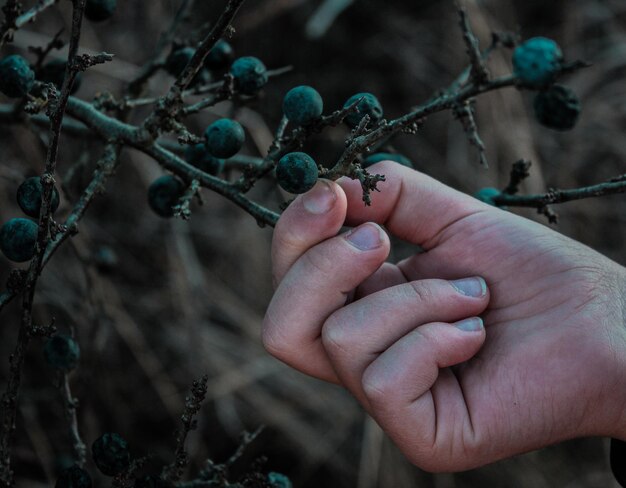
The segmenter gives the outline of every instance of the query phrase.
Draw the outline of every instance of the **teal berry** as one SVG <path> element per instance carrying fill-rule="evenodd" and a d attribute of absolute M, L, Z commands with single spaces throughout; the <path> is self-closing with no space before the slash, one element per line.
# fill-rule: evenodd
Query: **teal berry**
<path fill-rule="evenodd" d="M 45 64 L 39 71 L 37 75 L 37 79 L 42 82 L 54 84 L 60 90 L 65 77 L 67 62 L 58 58 Z M 74 94 L 79 88 L 82 81 L 82 75 L 79 71 L 74 79 L 74 82 L 72 86 L 71 93 Z"/>
<path fill-rule="evenodd" d="M 84 15 L 87 19 L 94 22 L 98 22 L 106 20 L 114 14 L 116 8 L 117 0 L 86 0 Z"/>
<path fill-rule="evenodd" d="M 222 39 L 220 39 L 209 52 L 206 57 L 204 63 L 205 67 L 211 71 L 215 71 L 228 68 L 231 64 L 234 58 L 234 51 L 230 43 Z"/>
<path fill-rule="evenodd" d="M 393 153 L 380 152 L 369 155 L 365 158 L 361 164 L 362 168 L 367 168 L 372 165 L 379 162 L 388 160 L 396 162 L 406 167 L 413 168 L 412 162 L 407 158 L 401 154 Z"/>
<path fill-rule="evenodd" d="M 214 156 L 220 158 L 228 158 L 236 154 L 242 147 L 245 140 L 245 133 L 243 127 L 237 122 L 231 119 L 225 118 L 217 120 L 207 127 L 204 135 L 206 140 L 206 149 Z"/>
<path fill-rule="evenodd" d="M 17 202 L 22 211 L 27 215 L 38 220 L 40 213 L 40 209 L 42 201 L 43 188 L 40 177 L 35 176 L 27 179 L 18 187 L 17 194 Z M 55 213 L 58 208 L 60 203 L 59 191 L 53 186 L 51 204 L 51 213 Z"/>
<path fill-rule="evenodd" d="M 370 93 L 357 93 L 349 98 L 344 104 L 344 108 L 346 108 L 361 99 L 361 100 L 357 105 L 357 111 L 353 112 L 346 116 L 344 120 L 349 127 L 354 128 L 360 123 L 362 118 L 367 114 L 370 118 L 370 124 L 378 122 L 383 116 L 383 109 L 379 101 L 376 96 Z"/>
<path fill-rule="evenodd" d="M 501 194 L 500 190 L 492 187 L 487 187 L 479 190 L 474 196 L 479 200 L 490 205 L 495 206 L 495 202 L 494 199 Z"/>
<path fill-rule="evenodd" d="M 569 88 L 565 86 L 556 84 L 552 86 L 548 89 L 537 94 L 534 101 L 534 109 L 537 120 L 543 125 L 549 128 L 562 131 L 570 130 L 576 125 L 581 111 L 581 104 L 576 94 Z"/>
<path fill-rule="evenodd" d="M 310 190 L 316 184 L 318 177 L 318 168 L 316 163 L 308 154 L 301 152 L 293 152 L 287 154 L 280 159 L 276 168 L 276 175 L 278 183 L 285 191 L 295 194 L 301 194 Z"/>
<path fill-rule="evenodd" d="M 108 476 L 115 476 L 125 471 L 130 466 L 130 454 L 127 441 L 116 433 L 105 433 L 92 444 L 92 455 L 94 462 L 99 470 L 104 474 Z"/>
<path fill-rule="evenodd" d="M 262 61 L 255 57 L 249 56 L 236 59 L 232 64 L 230 68 L 230 72 L 234 79 L 235 88 L 242 94 L 251 96 L 256 94 L 267 84 L 268 80 L 267 70 Z"/>
<path fill-rule="evenodd" d="M 542 37 L 536 37 L 528 40 L 521 44 L 514 50 L 513 59 L 514 74 L 523 82 L 533 85 L 544 85 L 552 82 L 560 70 L 563 59 L 562 51 L 556 42 L 550 39 Z"/>
<path fill-rule="evenodd" d="M 174 214 L 174 207 L 185 192 L 185 185 L 180 179 L 172 175 L 165 175 L 155 180 L 150 186 L 148 190 L 148 202 L 151 209 L 158 215 L 164 218 L 171 218 Z"/>
<path fill-rule="evenodd" d="M 31 220 L 22 218 L 13 218 L 5 223 L 0 230 L 0 249 L 5 256 L 10 260 L 16 262 L 25 262 L 31 260 L 34 256 L 38 233 L 38 225 Z"/>
<path fill-rule="evenodd" d="M 193 166 L 207 173 L 215 176 L 222 172 L 224 165 L 224 160 L 214 157 L 208 150 L 206 144 L 200 142 L 199 144 L 187 146 L 184 156 L 186 161 Z"/>
<path fill-rule="evenodd" d="M 309 86 L 298 86 L 291 89 L 285 96 L 283 102 L 283 110 L 285 115 L 290 121 L 299 126 L 308 124 L 320 118 L 323 111 L 323 100 L 320 94 L 313 88 Z"/>
<path fill-rule="evenodd" d="M 167 58 L 164 66 L 166 71 L 174 77 L 178 77 L 182 73 L 189 62 L 193 57 L 195 53 L 195 49 L 188 47 L 182 47 L 172 51 Z"/>
<path fill-rule="evenodd" d="M 28 62 L 22 57 L 18 55 L 11 55 L 4 58 L 0 63 L 0 92 L 11 98 L 17 98 L 25 96 L 32 88 L 35 80 L 35 75 Z"/>
<path fill-rule="evenodd" d="M 75 465 L 63 471 L 57 480 L 54 488 L 92 488 L 92 480 L 88 472 L 76 465 Z"/>
<path fill-rule="evenodd" d="M 44 347 L 44 355 L 48 364 L 56 369 L 67 371 L 74 369 L 78 363 L 80 356 L 80 348 L 77 342 L 70 336 L 62 334 L 57 334 L 48 339 Z"/>
<path fill-rule="evenodd" d="M 273 488 L 293 488 L 293 485 L 290 479 L 286 475 L 276 472 L 270 472 L 267 476 L 267 480 Z"/>

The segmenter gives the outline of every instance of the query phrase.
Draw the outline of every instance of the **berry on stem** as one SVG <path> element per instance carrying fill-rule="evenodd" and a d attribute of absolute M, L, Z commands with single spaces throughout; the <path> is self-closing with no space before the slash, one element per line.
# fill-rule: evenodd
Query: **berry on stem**
<path fill-rule="evenodd" d="M 35 75 L 28 62 L 22 57 L 18 55 L 10 55 L 0 61 L 0 91 L 8 97 L 17 98 L 25 96 L 32 88 L 35 80 Z"/>
<path fill-rule="evenodd" d="M 537 120 L 543 125 L 549 128 L 563 131 L 572 129 L 577 123 L 581 110 L 581 104 L 576 94 L 569 88 L 565 86 L 556 84 L 552 86 L 548 89 L 537 94 L 534 101 L 534 110 Z"/>
<path fill-rule="evenodd" d="M 80 348 L 77 342 L 70 336 L 62 334 L 57 334 L 48 339 L 44 347 L 44 355 L 47 363 L 56 369 L 67 371 L 74 369 L 78 363 L 80 356 Z"/>
<path fill-rule="evenodd" d="M 23 212 L 27 215 L 35 219 L 39 218 L 42 201 L 42 197 L 43 189 L 40 177 L 35 176 L 27 179 L 18 187 L 17 194 L 17 202 Z M 58 209 L 60 202 L 59 192 L 54 186 L 51 201 L 51 212 L 54 213 Z"/>
<path fill-rule="evenodd" d="M 155 180 L 150 186 L 148 190 L 148 203 L 152 210 L 158 215 L 164 218 L 168 218 L 174 215 L 174 207 L 184 193 L 185 189 L 184 183 L 178 178 L 172 175 L 164 175 Z"/>
<path fill-rule="evenodd" d="M 301 152 L 293 152 L 287 154 L 280 159 L 276 168 L 276 175 L 278 183 L 285 191 L 295 194 L 300 194 L 308 191 L 316 184 L 318 177 L 318 168 L 316 163 L 308 154 Z"/>
<path fill-rule="evenodd" d="M 276 472 L 269 472 L 267 476 L 267 480 L 273 488 L 293 488 L 293 485 L 290 479 L 286 475 Z"/>
<path fill-rule="evenodd" d="M 225 118 L 217 120 L 207 127 L 205 132 L 206 148 L 213 156 L 220 158 L 228 158 L 236 154 L 241 148 L 245 140 L 245 133 L 243 127 L 237 122 L 231 119 Z"/>
<path fill-rule="evenodd" d="M 535 37 L 528 40 L 521 44 L 514 50 L 513 59 L 514 74 L 523 82 L 533 85 L 544 85 L 552 82 L 560 70 L 563 57 L 561 49 L 554 40 L 543 37 Z"/>
<path fill-rule="evenodd" d="M 166 71 L 174 77 L 178 77 L 182 73 L 189 62 L 193 57 L 195 53 L 195 49 L 188 47 L 182 47 L 172 51 L 167 58 L 164 66 Z"/>
<path fill-rule="evenodd" d="M 379 121 L 383 116 L 383 109 L 379 101 L 376 96 L 370 93 L 357 93 L 349 98 L 344 104 L 344 108 L 348 107 L 360 99 L 361 99 L 357 105 L 357 111 L 353 112 L 346 116 L 344 120 L 349 127 L 353 128 L 357 126 L 365 115 L 370 116 L 370 124 L 373 124 Z"/>
<path fill-rule="evenodd" d="M 106 20 L 114 14 L 116 8 L 117 0 L 86 0 L 84 15 L 87 19 L 94 22 L 98 22 Z"/>
<path fill-rule="evenodd" d="M 127 441 L 116 433 L 105 433 L 92 444 L 92 454 L 94 462 L 99 470 L 104 474 L 108 476 L 114 476 L 126 470 L 130 464 L 130 454 Z"/>
<path fill-rule="evenodd" d="M 25 262 L 31 260 L 35 254 L 35 246 L 37 241 L 38 229 L 38 225 L 31 220 L 22 218 L 13 218 L 5 223 L 0 230 L 0 249 L 5 256 L 10 260 L 16 262 Z"/>
<path fill-rule="evenodd" d="M 187 146 L 184 156 L 186 161 L 190 164 L 207 173 L 215 176 L 222 172 L 224 165 L 224 160 L 215 157 L 209 152 L 205 143 L 199 143 L 199 144 Z"/>
<path fill-rule="evenodd" d="M 319 119 L 323 111 L 323 100 L 320 94 L 312 87 L 303 85 L 292 88 L 285 96 L 283 100 L 283 110 L 286 117 L 292 122 L 297 125 L 305 125 Z"/>
<path fill-rule="evenodd" d="M 501 194 L 500 190 L 492 187 L 481 188 L 478 192 L 476 192 L 474 196 L 479 200 L 490 205 L 495 206 L 494 198 Z"/>
<path fill-rule="evenodd" d="M 55 485 L 55 488 L 92 488 L 92 480 L 88 472 L 76 465 L 74 465 L 61 473 Z"/>
<path fill-rule="evenodd" d="M 369 155 L 365 158 L 361 164 L 362 168 L 366 168 L 376 163 L 387 160 L 396 162 L 404 166 L 411 168 L 413 168 L 412 162 L 406 157 L 401 154 L 397 153 L 392 153 L 380 152 Z"/>
<path fill-rule="evenodd" d="M 268 82 L 267 70 L 262 61 L 255 57 L 249 56 L 237 58 L 230 67 L 230 72 L 234 79 L 235 88 L 242 94 L 251 96 L 257 94 L 262 87 Z"/>
<path fill-rule="evenodd" d="M 213 71 L 224 69 L 229 67 L 234 58 L 234 51 L 231 45 L 227 41 L 220 39 L 209 52 L 206 57 L 204 63 L 206 68 Z"/>

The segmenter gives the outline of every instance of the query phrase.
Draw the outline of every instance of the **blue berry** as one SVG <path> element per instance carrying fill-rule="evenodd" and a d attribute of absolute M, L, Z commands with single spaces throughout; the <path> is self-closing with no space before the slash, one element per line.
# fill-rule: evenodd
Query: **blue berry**
<path fill-rule="evenodd" d="M 178 77 L 182 73 L 189 62 L 193 57 L 195 53 L 195 49 L 188 47 L 183 47 L 172 51 L 167 58 L 164 66 L 167 72 L 173 76 Z"/>
<path fill-rule="evenodd" d="M 245 140 L 245 135 L 243 127 L 237 122 L 231 119 L 226 118 L 222 118 L 209 125 L 205 132 L 206 148 L 213 156 L 220 158 L 228 158 L 236 154 L 241 148 Z"/>
<path fill-rule="evenodd" d="M 205 143 L 201 143 L 199 144 L 187 146 L 185 153 L 185 159 L 188 163 L 209 174 L 213 175 L 217 175 L 222 172 L 224 165 L 224 160 L 214 157 L 208 150 Z"/>
<path fill-rule="evenodd" d="M 366 168 L 374 164 L 379 162 L 388 160 L 396 162 L 404 166 L 411 168 L 413 168 L 412 162 L 407 158 L 401 154 L 393 153 L 380 152 L 369 155 L 365 158 L 361 164 L 362 168 Z"/>
<path fill-rule="evenodd" d="M 552 82 L 560 70 L 563 57 L 561 49 L 556 42 L 550 39 L 542 37 L 536 37 L 528 40 L 521 44 L 514 50 L 513 59 L 514 74 L 523 82 L 533 85 L 543 85 Z"/>
<path fill-rule="evenodd" d="M 77 342 L 70 336 L 62 334 L 57 334 L 48 339 L 44 347 L 44 355 L 48 364 L 57 369 L 67 371 L 74 369 L 78 363 L 80 356 L 80 348 Z"/>
<path fill-rule="evenodd" d="M 92 454 L 94 462 L 99 470 L 104 474 L 108 476 L 114 476 L 123 472 L 130 466 L 130 454 L 127 441 L 116 433 L 105 433 L 92 444 Z"/>
<path fill-rule="evenodd" d="M 117 2 L 117 0 L 86 0 L 84 15 L 89 21 L 98 22 L 103 21 L 111 17 L 115 11 Z"/>
<path fill-rule="evenodd" d="M 286 191 L 290 193 L 299 194 L 309 191 L 316 184 L 318 177 L 318 168 L 316 163 L 308 154 L 301 152 L 293 152 L 287 154 L 280 159 L 276 168 L 276 175 L 279 185 Z"/>
<path fill-rule="evenodd" d="M 174 207 L 185 192 L 185 184 L 179 179 L 172 175 L 165 175 L 155 180 L 150 186 L 148 190 L 148 201 L 149 205 L 154 212 L 161 217 L 168 218 L 174 215 Z"/>
<path fill-rule="evenodd" d="M 23 212 L 27 215 L 35 219 L 39 218 L 43 189 L 40 177 L 30 177 L 23 182 L 18 188 L 17 193 L 17 202 Z M 60 203 L 59 191 L 54 186 L 53 188 L 51 203 L 51 209 L 52 213 L 56 212 Z"/>
<path fill-rule="evenodd" d="M 38 225 L 31 220 L 22 218 L 13 218 L 5 223 L 0 230 L 0 249 L 9 260 L 16 262 L 25 262 L 31 260 L 35 254 L 35 248 L 38 232 Z"/>
<path fill-rule="evenodd" d="M 494 198 L 501 194 L 500 190 L 492 187 L 481 188 L 478 192 L 476 192 L 474 196 L 479 200 L 490 205 L 495 206 Z"/>
<path fill-rule="evenodd" d="M 257 94 L 259 90 L 265 86 L 268 81 L 268 77 L 266 68 L 262 61 L 255 57 L 248 56 L 236 59 L 230 67 L 230 72 L 234 78 L 235 88 L 241 93 L 245 95 L 253 95 Z"/>
<path fill-rule="evenodd" d="M 227 41 L 220 39 L 209 52 L 206 57 L 204 63 L 209 70 L 216 71 L 229 67 L 234 58 L 234 51 L 231 45 Z"/>
<path fill-rule="evenodd" d="M 344 104 L 344 108 L 348 107 L 360 99 L 362 99 L 357 105 L 357 111 L 351 113 L 344 119 L 347 125 L 353 128 L 357 126 L 365 115 L 370 116 L 370 124 L 373 124 L 379 121 L 383 116 L 383 109 L 379 101 L 376 96 L 370 93 L 357 93 L 349 98 Z"/>
<path fill-rule="evenodd" d="M 534 109 L 536 117 L 541 124 L 549 128 L 563 131 L 572 129 L 577 123 L 581 110 L 581 105 L 577 96 L 570 88 L 560 85 L 553 85 L 548 89 L 537 94 L 534 101 Z"/>
<path fill-rule="evenodd" d="M 39 71 L 37 75 L 37 80 L 47 83 L 52 83 L 59 89 L 60 89 L 65 78 L 67 62 L 58 58 L 45 64 Z M 74 82 L 72 86 L 71 93 L 74 94 L 80 87 L 82 80 L 82 73 L 78 72 L 74 79 Z"/>
<path fill-rule="evenodd" d="M 293 488 L 293 485 L 290 479 L 286 475 L 276 472 L 270 472 L 267 476 L 267 480 L 273 488 Z"/>
<path fill-rule="evenodd" d="M 305 125 L 319 119 L 323 111 L 323 100 L 320 94 L 313 88 L 309 86 L 298 86 L 291 89 L 285 96 L 283 102 L 283 110 L 286 117 L 292 122 L 297 125 Z"/>
<path fill-rule="evenodd" d="M 54 488 L 92 488 L 92 480 L 88 472 L 82 469 L 79 466 L 75 465 L 63 471 L 57 480 Z"/>
<path fill-rule="evenodd" d="M 25 96 L 32 88 L 35 80 L 35 75 L 28 62 L 22 57 L 18 55 L 11 55 L 4 58 L 0 63 L 0 92 L 4 93 L 7 97 L 17 98 Z"/>

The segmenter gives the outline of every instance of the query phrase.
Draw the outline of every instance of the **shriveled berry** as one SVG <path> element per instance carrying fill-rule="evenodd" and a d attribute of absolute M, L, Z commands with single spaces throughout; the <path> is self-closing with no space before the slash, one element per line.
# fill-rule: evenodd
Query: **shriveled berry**
<path fill-rule="evenodd" d="M 243 127 L 236 121 L 226 118 L 217 120 L 207 127 L 205 132 L 206 148 L 213 156 L 220 158 L 228 158 L 236 154 L 241 148 L 245 140 L 245 133 Z"/>
<path fill-rule="evenodd" d="M 114 13 L 116 8 L 117 0 L 86 0 L 84 15 L 88 20 L 95 22 L 103 21 L 111 17 Z"/>
<path fill-rule="evenodd" d="M 501 194 L 500 190 L 492 187 L 481 188 L 478 192 L 476 192 L 474 196 L 479 200 L 490 205 L 495 206 L 494 199 Z"/>
<path fill-rule="evenodd" d="M 188 47 L 184 47 L 173 50 L 168 56 L 164 66 L 167 72 L 173 76 L 178 77 L 182 73 L 189 62 L 193 57 L 195 53 L 195 49 Z"/>
<path fill-rule="evenodd" d="M 42 199 L 43 189 L 40 177 L 30 177 L 23 182 L 18 188 L 17 193 L 17 202 L 23 212 L 27 215 L 34 218 L 39 218 L 40 210 Z M 59 192 L 54 186 L 51 201 L 51 209 L 52 213 L 56 212 L 59 206 L 60 201 Z"/>
<path fill-rule="evenodd" d="M 222 172 L 224 165 L 224 160 L 214 157 L 208 150 L 205 143 L 199 143 L 199 144 L 187 146 L 185 153 L 185 159 L 188 163 L 209 174 L 216 175 Z"/>
<path fill-rule="evenodd" d="M 521 44 L 514 50 L 513 59 L 514 74 L 521 80 L 526 83 L 534 85 L 542 85 L 547 84 L 554 80 L 555 76 L 560 70 L 563 59 L 563 55 L 561 50 L 557 43 L 551 39 L 543 37 L 535 37 L 528 40 Z"/>
<path fill-rule="evenodd" d="M 349 114 L 344 120 L 348 126 L 352 128 L 356 127 L 364 116 L 368 115 L 370 119 L 370 124 L 378 122 L 383 116 L 383 109 L 379 101 L 376 96 L 370 93 L 357 93 L 349 98 L 344 104 L 344 108 L 348 107 L 356 102 L 360 100 L 356 107 L 357 111 Z"/>
<path fill-rule="evenodd" d="M 130 454 L 127 441 L 116 433 L 105 433 L 92 444 L 92 454 L 94 462 L 99 470 L 104 474 L 108 476 L 114 476 L 126 470 L 130 464 Z"/>
<path fill-rule="evenodd" d="M 38 225 L 31 220 L 22 218 L 13 218 L 5 223 L 0 230 L 0 249 L 9 260 L 16 262 L 23 262 L 31 260 L 35 253 L 35 248 L 38 232 Z"/>
<path fill-rule="evenodd" d="M 276 168 L 276 175 L 279 185 L 286 191 L 290 193 L 299 194 L 309 191 L 315 184 L 318 178 L 318 168 L 316 163 L 308 154 L 301 152 L 293 152 L 287 154 L 280 159 Z"/>
<path fill-rule="evenodd" d="M 92 488 L 92 479 L 88 472 L 76 465 L 75 465 L 63 471 L 57 480 L 54 488 Z"/>
<path fill-rule="evenodd" d="M 262 61 L 255 57 L 249 56 L 237 58 L 232 64 L 230 68 L 230 72 L 234 78 L 235 88 L 241 93 L 245 95 L 254 95 L 267 84 L 268 80 L 267 70 Z"/>
<path fill-rule="evenodd" d="M 309 86 L 298 86 L 291 89 L 285 96 L 283 100 L 283 110 L 286 117 L 292 122 L 297 125 L 305 125 L 319 119 L 323 111 L 323 100 L 320 94 L 313 88 Z"/>
<path fill-rule="evenodd" d="M 207 69 L 215 71 L 228 68 L 231 64 L 234 58 L 234 51 L 230 43 L 222 39 L 220 39 L 209 52 L 206 57 L 204 63 Z"/>
<path fill-rule="evenodd" d="M 0 61 L 0 91 L 8 97 L 17 98 L 25 96 L 32 88 L 35 80 L 35 75 L 28 62 L 22 57 L 18 55 L 10 55 Z"/>
<path fill-rule="evenodd" d="M 411 168 L 413 168 L 413 164 L 410 160 L 401 154 L 397 153 L 393 153 L 379 152 L 380 153 L 375 153 L 368 156 L 364 159 L 361 165 L 364 169 L 374 164 L 379 162 L 388 160 L 396 162 L 404 166 Z"/>
<path fill-rule="evenodd" d="M 67 62 L 60 59 L 55 59 L 45 64 L 39 71 L 36 77 L 40 81 L 54 84 L 59 90 L 61 87 L 65 78 Z M 79 89 L 82 82 L 82 73 L 78 72 L 75 76 L 71 91 L 72 95 Z"/>
<path fill-rule="evenodd" d="M 67 371 L 74 369 L 78 363 L 80 356 L 80 348 L 77 342 L 70 336 L 62 334 L 56 334 L 47 341 L 44 347 L 44 355 L 48 364 L 57 369 Z"/>
<path fill-rule="evenodd" d="M 537 94 L 534 101 L 534 109 L 536 117 L 541 124 L 549 128 L 563 131 L 572 129 L 577 123 L 581 110 L 581 104 L 576 94 L 568 87 L 561 85 L 553 85 L 548 89 Z"/>
<path fill-rule="evenodd" d="M 148 190 L 148 201 L 149 205 L 154 212 L 161 217 L 168 218 L 174 215 L 174 207 L 184 193 L 185 189 L 184 183 L 178 178 L 172 175 L 165 175 L 155 180 L 150 186 Z"/>
<path fill-rule="evenodd" d="M 273 488 L 293 488 L 293 485 L 290 479 L 286 475 L 276 472 L 270 472 L 267 476 L 267 480 Z"/>

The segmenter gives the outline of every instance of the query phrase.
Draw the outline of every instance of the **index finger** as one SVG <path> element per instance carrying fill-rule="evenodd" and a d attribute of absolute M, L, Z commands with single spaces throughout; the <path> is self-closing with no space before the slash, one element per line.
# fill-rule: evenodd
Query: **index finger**
<path fill-rule="evenodd" d="M 368 221 L 383 225 L 393 234 L 404 240 L 417 244 L 427 249 L 435 247 L 436 239 L 446 227 L 466 217 L 489 208 L 487 205 L 472 197 L 456 190 L 424 174 L 391 161 L 383 161 L 368 168 L 369 173 L 385 175 L 386 181 L 378 183 L 379 192 L 371 192 L 372 205 L 363 206 L 361 185 L 358 181 L 342 178 L 338 182 L 346 193 L 348 205 L 346 225 L 355 226 Z"/>

